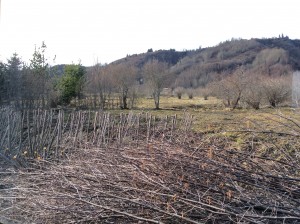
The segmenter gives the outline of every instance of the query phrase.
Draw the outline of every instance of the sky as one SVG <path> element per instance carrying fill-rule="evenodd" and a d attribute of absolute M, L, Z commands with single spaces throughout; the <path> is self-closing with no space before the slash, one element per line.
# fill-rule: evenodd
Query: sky
<path fill-rule="evenodd" d="M 188 50 L 214 46 L 221 42 L 235 38 L 246 38 L 277 37 L 281 34 L 287 35 L 292 39 L 300 39 L 300 32 L 299 25 L 300 19 L 297 0 L 201 0 L 89 0 L 1 0 L 0 27 L 0 60 L 5 62 L 15 51 L 23 60 L 28 62 L 34 52 L 35 46 L 40 47 L 43 40 L 47 46 L 46 55 L 50 64 L 67 64 L 80 62 L 84 65 L 88 66 L 98 63 L 108 63 L 132 54 L 145 53 L 150 47 L 154 50 L 165 49 Z"/>

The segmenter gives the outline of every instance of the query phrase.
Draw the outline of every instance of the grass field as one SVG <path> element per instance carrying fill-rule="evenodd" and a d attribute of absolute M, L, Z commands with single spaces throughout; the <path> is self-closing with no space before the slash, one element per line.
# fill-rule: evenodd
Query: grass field
<path fill-rule="evenodd" d="M 206 109 L 208 109 L 222 107 L 222 102 L 216 98 L 212 97 L 211 96 L 208 100 L 204 100 L 203 97 L 195 97 L 192 99 L 187 98 L 189 97 L 184 97 L 181 99 L 176 98 L 178 97 L 170 97 L 162 96 L 160 100 L 160 108 L 165 110 L 170 109 L 178 110 L 181 109 L 190 109 L 188 108 L 197 109 L 201 108 Z M 144 99 L 139 99 L 138 103 L 137 108 L 142 109 L 150 109 L 154 107 L 154 103 L 153 99 L 147 98 L 142 98 Z"/>
<path fill-rule="evenodd" d="M 294 136 L 300 135 L 300 111 L 289 107 L 280 107 L 276 108 L 264 107 L 258 110 L 250 109 L 240 109 L 232 110 L 224 107 L 221 101 L 211 96 L 208 100 L 198 97 L 191 99 L 186 98 L 180 99 L 173 97 L 161 97 L 160 110 L 153 110 L 154 106 L 153 99 L 140 99 L 137 109 L 134 112 L 148 111 L 152 114 L 158 116 L 168 116 L 176 114 L 181 118 L 184 113 L 188 113 L 194 116 L 192 130 L 208 137 L 213 136 L 221 136 L 227 138 L 232 147 L 242 150 L 246 148 L 250 141 L 261 154 L 265 154 L 267 148 L 274 144 L 279 147 L 287 148 L 291 145 L 299 146 L 294 141 Z M 273 153 L 276 158 L 281 158 L 281 152 L 277 151 Z"/>
<path fill-rule="evenodd" d="M 179 99 L 176 97 L 161 97 L 160 106 L 161 110 L 154 110 L 154 104 L 153 99 L 147 98 L 139 99 L 137 107 L 134 111 L 135 112 L 147 111 L 154 115 L 161 116 L 172 115 L 176 114 L 180 116 L 185 113 L 193 114 L 194 120 L 193 130 L 201 132 L 210 132 L 233 131 L 258 128 L 256 129 L 277 130 L 285 130 L 289 129 L 279 122 L 284 122 L 284 117 L 300 120 L 300 111 L 295 110 L 288 107 L 271 108 L 266 107 L 259 110 L 247 109 L 240 109 L 232 110 L 225 108 L 219 99 L 212 97 L 205 101 L 202 97 L 195 97 L 192 99 L 185 98 Z M 117 110 L 116 113 L 121 112 Z"/>

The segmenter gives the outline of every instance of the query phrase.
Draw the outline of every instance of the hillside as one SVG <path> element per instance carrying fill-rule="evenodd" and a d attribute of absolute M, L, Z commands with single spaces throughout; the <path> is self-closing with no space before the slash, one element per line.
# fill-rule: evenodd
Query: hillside
<path fill-rule="evenodd" d="M 300 69 L 300 40 L 293 40 L 286 37 L 282 36 L 278 38 L 252 39 L 248 40 L 244 39 L 233 39 L 229 41 L 222 42 L 216 46 L 181 52 L 173 50 L 162 50 L 132 55 L 114 62 L 111 64 L 117 64 L 121 63 L 132 64 L 140 68 L 149 60 L 154 59 L 169 63 L 172 76 L 170 85 L 179 85 L 187 88 L 191 87 L 195 88 L 201 86 L 205 86 L 208 82 L 214 78 L 234 73 L 237 68 L 241 66 L 252 73 L 274 76 L 279 76 L 288 74 L 292 71 Z"/>
<path fill-rule="evenodd" d="M 150 49 L 146 53 L 129 55 L 128 54 L 126 58 L 119 59 L 111 64 L 127 63 L 132 64 L 138 67 L 138 68 L 142 68 L 142 66 L 150 60 L 156 59 L 162 62 L 166 62 L 171 65 L 174 65 L 178 63 L 181 59 L 187 56 L 189 52 L 187 51 L 175 51 L 175 49 L 165 50 L 159 50 L 154 52 L 152 51 L 154 50 Z"/>

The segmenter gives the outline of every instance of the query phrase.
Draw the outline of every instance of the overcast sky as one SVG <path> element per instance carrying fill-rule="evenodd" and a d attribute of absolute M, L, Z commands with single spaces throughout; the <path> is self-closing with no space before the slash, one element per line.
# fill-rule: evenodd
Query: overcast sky
<path fill-rule="evenodd" d="M 173 48 L 177 50 L 192 49 L 217 45 L 218 43 L 232 38 L 273 37 L 283 33 L 293 39 L 300 39 L 300 31 L 299 26 L 300 18 L 297 0 L 214 0 L 142 0 L 1 0 L 0 43 L 0 60 L 4 61 L 16 51 L 25 61 L 29 59 L 33 53 L 35 45 L 40 46 L 43 40 L 46 44 L 48 61 L 53 64 L 52 60 L 56 54 L 56 64 L 65 63 L 77 63 L 80 58 L 82 65 L 92 65 L 97 61 L 101 63 L 108 63 L 131 54 L 146 52 L 150 47 L 154 50 Z"/>

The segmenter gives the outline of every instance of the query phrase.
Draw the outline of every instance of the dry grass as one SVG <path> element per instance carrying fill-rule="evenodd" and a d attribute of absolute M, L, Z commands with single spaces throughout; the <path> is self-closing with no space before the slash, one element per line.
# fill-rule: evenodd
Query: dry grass
<path fill-rule="evenodd" d="M 151 114 L 158 116 L 172 115 L 176 114 L 180 116 L 186 113 L 188 113 L 194 116 L 193 129 L 195 131 L 205 133 L 215 133 L 227 131 L 250 129 L 256 128 L 265 129 L 278 129 L 278 124 L 282 130 L 283 126 L 277 122 L 284 119 L 278 117 L 277 115 L 281 115 L 292 118 L 296 120 L 300 120 L 300 112 L 295 111 L 287 107 L 282 107 L 277 109 L 269 108 L 264 108 L 259 110 L 247 109 L 243 109 L 229 110 L 223 106 L 221 101 L 211 96 L 208 100 L 205 100 L 201 97 L 194 97 L 193 99 L 189 99 L 186 97 L 182 99 L 178 99 L 177 97 L 165 97 L 165 96 L 161 98 L 161 110 L 153 110 L 154 106 L 153 99 L 140 99 L 137 108 L 132 111 L 138 112 L 151 110 Z M 113 113 L 118 113 L 121 111 L 118 110 Z"/>
<path fill-rule="evenodd" d="M 175 110 L 192 108 L 196 109 L 199 108 L 222 107 L 221 102 L 221 101 L 216 98 L 212 97 L 211 96 L 208 100 L 204 100 L 203 97 L 195 97 L 192 99 L 190 99 L 186 96 L 181 99 L 179 99 L 176 97 L 172 97 L 162 96 L 160 100 L 160 108 L 164 110 L 173 109 Z M 154 103 L 153 99 L 149 98 L 142 98 L 141 100 L 140 98 L 137 107 L 139 109 L 150 109 L 154 108 Z"/>

